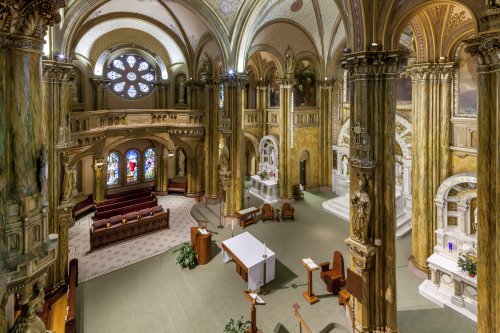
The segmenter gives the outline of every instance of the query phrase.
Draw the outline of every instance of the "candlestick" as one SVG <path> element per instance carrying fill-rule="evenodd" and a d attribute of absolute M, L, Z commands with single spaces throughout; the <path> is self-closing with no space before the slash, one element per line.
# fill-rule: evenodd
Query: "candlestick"
<path fill-rule="evenodd" d="M 263 258 L 267 258 L 266 249 L 266 244 L 264 241 L 264 251 Z"/>

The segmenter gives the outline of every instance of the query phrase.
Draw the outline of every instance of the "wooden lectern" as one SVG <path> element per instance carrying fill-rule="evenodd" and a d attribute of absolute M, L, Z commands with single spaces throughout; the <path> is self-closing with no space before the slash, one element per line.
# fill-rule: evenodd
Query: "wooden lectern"
<path fill-rule="evenodd" d="M 204 230 L 205 234 L 196 227 L 191 227 L 191 245 L 197 254 L 197 261 L 199 265 L 204 265 L 208 263 L 211 259 L 211 239 L 212 233 L 204 229 L 200 230 Z"/>
<path fill-rule="evenodd" d="M 318 297 L 313 293 L 312 288 L 312 272 L 319 269 L 319 268 L 309 257 L 308 259 L 304 259 L 300 262 L 304 265 L 308 272 L 308 290 L 303 293 L 303 295 L 308 302 L 311 305 L 319 301 Z"/>
<path fill-rule="evenodd" d="M 247 291 L 244 291 L 244 293 L 251 304 L 251 324 L 250 328 L 249 333 L 256 333 L 261 332 L 257 330 L 256 319 L 256 305 L 264 305 L 266 304 L 256 293 Z"/>

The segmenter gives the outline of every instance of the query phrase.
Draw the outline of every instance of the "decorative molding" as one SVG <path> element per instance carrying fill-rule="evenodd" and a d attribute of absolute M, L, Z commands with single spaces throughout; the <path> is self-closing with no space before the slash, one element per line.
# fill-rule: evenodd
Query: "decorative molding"
<path fill-rule="evenodd" d="M 476 57 L 477 62 L 478 66 L 491 66 L 500 64 L 500 38 L 497 32 L 494 32 L 474 37 L 465 41 L 467 45 L 464 51 Z"/>
<path fill-rule="evenodd" d="M 342 67 L 348 70 L 351 77 L 359 75 L 396 75 L 406 64 L 406 53 L 401 51 L 397 51 L 395 52 L 362 52 L 350 54 L 346 54 L 342 61 Z"/>

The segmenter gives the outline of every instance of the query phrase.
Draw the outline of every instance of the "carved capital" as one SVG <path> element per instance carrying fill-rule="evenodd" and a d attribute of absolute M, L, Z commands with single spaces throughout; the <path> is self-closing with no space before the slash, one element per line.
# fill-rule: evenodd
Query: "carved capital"
<path fill-rule="evenodd" d="M 64 63 L 53 61 L 46 60 L 42 62 L 42 76 L 43 80 L 52 81 L 71 81 L 74 77 L 74 66 L 69 63 Z"/>
<path fill-rule="evenodd" d="M 456 67 L 454 63 L 434 64 L 422 64 L 412 65 L 408 67 L 406 72 L 411 77 L 413 81 L 451 81 L 456 71 Z"/>
<path fill-rule="evenodd" d="M 226 86 L 230 88 L 244 88 L 248 82 L 248 78 L 246 75 L 242 74 L 236 74 L 232 75 L 220 76 L 220 82 L 224 84 Z"/>
<path fill-rule="evenodd" d="M 335 83 L 335 80 L 326 80 L 322 81 L 319 81 L 319 83 L 320 89 L 325 90 L 332 89 Z"/>
<path fill-rule="evenodd" d="M 350 249 L 351 256 L 355 264 L 356 269 L 357 273 L 361 273 L 363 271 L 370 271 L 373 267 L 373 263 L 375 255 L 375 247 L 371 245 L 364 245 L 355 240 L 351 238 L 345 240 L 347 245 Z"/>
<path fill-rule="evenodd" d="M 497 32 L 493 33 L 485 34 L 472 38 L 465 41 L 466 45 L 465 51 L 475 57 L 478 65 L 480 66 L 487 65 L 500 65 L 500 37 Z"/>
<path fill-rule="evenodd" d="M 94 77 L 96 78 L 91 78 L 92 81 L 96 86 L 99 90 L 103 90 L 108 88 L 110 84 L 110 80 L 105 78 Z"/>
<path fill-rule="evenodd" d="M 348 70 L 351 76 L 368 75 L 396 75 L 406 64 L 407 53 L 401 51 L 393 52 L 363 52 L 348 54 L 342 59 L 342 67 Z"/>

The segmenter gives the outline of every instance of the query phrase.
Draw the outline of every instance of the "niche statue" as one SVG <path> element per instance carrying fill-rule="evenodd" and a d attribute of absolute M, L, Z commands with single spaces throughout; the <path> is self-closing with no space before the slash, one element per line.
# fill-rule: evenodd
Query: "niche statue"
<path fill-rule="evenodd" d="M 19 316 L 15 323 L 10 332 L 13 333 L 48 333 L 53 332 L 45 329 L 45 326 L 41 318 L 35 314 L 43 311 L 43 307 L 45 294 L 43 289 L 41 288 L 35 291 L 35 293 L 22 308 Z"/>
<path fill-rule="evenodd" d="M 372 205 L 371 200 L 367 192 L 368 180 L 367 175 L 359 175 L 358 189 L 351 198 L 351 204 L 353 209 L 352 220 L 352 232 L 353 238 L 357 240 L 362 242 L 367 240 L 368 236 L 368 230 L 371 212 L 371 207 Z"/>

